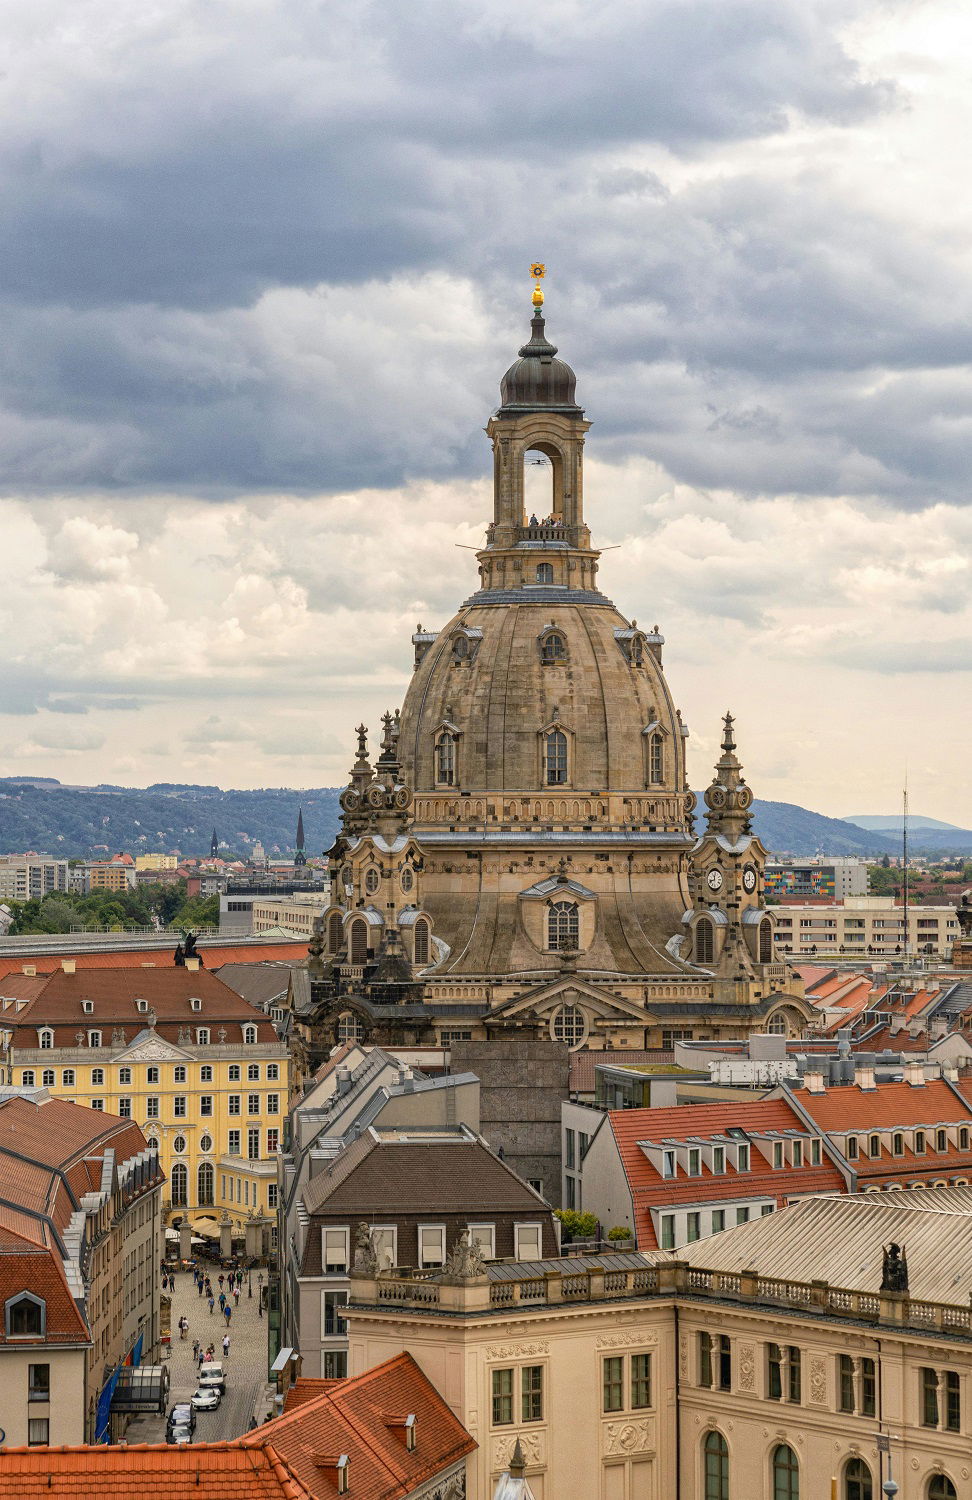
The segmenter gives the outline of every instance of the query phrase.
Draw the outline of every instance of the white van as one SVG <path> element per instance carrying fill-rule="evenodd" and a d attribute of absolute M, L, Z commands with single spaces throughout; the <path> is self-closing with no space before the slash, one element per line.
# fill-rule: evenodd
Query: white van
<path fill-rule="evenodd" d="M 224 1369 L 222 1363 L 215 1361 L 206 1361 L 199 1367 L 198 1380 L 198 1386 L 203 1389 L 215 1387 L 219 1390 L 221 1394 L 225 1392 L 226 1384 Z"/>

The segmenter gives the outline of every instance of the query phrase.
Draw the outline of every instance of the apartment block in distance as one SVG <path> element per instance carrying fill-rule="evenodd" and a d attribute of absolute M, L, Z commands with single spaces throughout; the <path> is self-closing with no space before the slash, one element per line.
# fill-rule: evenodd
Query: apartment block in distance
<path fill-rule="evenodd" d="M 907 950 L 912 955 L 948 957 L 954 943 L 961 934 L 956 907 L 937 907 L 920 904 L 911 905 L 907 911 L 890 896 L 847 896 L 842 902 L 782 905 L 771 908 L 775 919 L 777 946 L 785 954 L 824 958 L 897 957 Z"/>
<path fill-rule="evenodd" d="M 32 855 L 0 855 L 0 900 L 19 900 L 38 899 L 53 891 L 62 891 L 68 888 L 68 861 Z"/>

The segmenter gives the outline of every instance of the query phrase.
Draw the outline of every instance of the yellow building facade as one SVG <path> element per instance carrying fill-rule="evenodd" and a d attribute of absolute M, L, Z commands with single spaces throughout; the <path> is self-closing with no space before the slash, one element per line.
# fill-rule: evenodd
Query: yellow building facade
<path fill-rule="evenodd" d="M 167 1222 L 218 1219 L 228 1213 L 239 1236 L 253 1215 L 267 1218 L 267 1244 L 276 1207 L 276 1152 L 281 1141 L 288 1094 L 288 1053 L 269 1020 L 207 971 L 182 968 L 143 970 L 74 970 L 69 966 L 52 976 L 7 976 L 1 988 L 15 992 L 0 999 L 0 1039 L 4 1040 L 7 1078 L 16 1086 L 47 1088 L 50 1094 L 135 1121 L 157 1149 L 169 1185 L 163 1203 Z"/>

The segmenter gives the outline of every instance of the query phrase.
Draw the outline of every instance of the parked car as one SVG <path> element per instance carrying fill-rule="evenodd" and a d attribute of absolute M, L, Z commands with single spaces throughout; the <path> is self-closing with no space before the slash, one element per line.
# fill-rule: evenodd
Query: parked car
<path fill-rule="evenodd" d="M 208 1388 L 213 1387 L 217 1389 L 221 1395 L 225 1393 L 226 1379 L 223 1365 L 217 1361 L 205 1361 L 199 1368 L 198 1382 L 199 1388 Z"/>
<path fill-rule="evenodd" d="M 221 1392 L 216 1385 L 200 1386 L 191 1398 L 191 1407 L 197 1411 L 206 1411 L 215 1410 L 220 1405 L 221 1397 Z"/>
<path fill-rule="evenodd" d="M 195 1415 L 190 1402 L 180 1402 L 172 1406 L 167 1419 L 167 1428 L 181 1425 L 189 1427 L 190 1431 L 194 1431 L 196 1423 Z"/>
<path fill-rule="evenodd" d="M 192 1444 L 192 1432 L 188 1425 L 176 1424 L 167 1429 L 166 1444 L 183 1445 Z"/>

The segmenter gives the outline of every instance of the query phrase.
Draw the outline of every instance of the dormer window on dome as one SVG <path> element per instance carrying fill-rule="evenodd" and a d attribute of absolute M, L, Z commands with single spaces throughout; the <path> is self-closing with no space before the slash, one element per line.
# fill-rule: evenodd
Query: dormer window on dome
<path fill-rule="evenodd" d="M 434 744 L 434 777 L 436 787 L 443 788 L 456 786 L 459 782 L 459 745 L 461 736 L 458 727 L 447 720 L 439 726 L 435 733 Z"/>
<path fill-rule="evenodd" d="M 482 629 L 462 627 L 453 633 L 451 641 L 453 664 L 457 666 L 469 666 L 474 662 L 483 638 Z"/>

